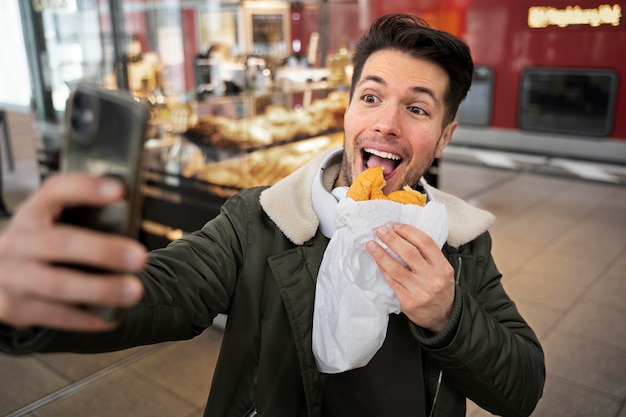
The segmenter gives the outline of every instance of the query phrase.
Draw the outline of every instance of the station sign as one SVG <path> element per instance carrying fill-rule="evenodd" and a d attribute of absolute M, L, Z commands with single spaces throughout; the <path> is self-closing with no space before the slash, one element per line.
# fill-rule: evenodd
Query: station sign
<path fill-rule="evenodd" d="M 553 7 L 546 7 L 542 6 L 532 7 L 528 8 L 528 26 L 531 28 L 545 28 L 552 25 L 560 27 L 566 27 L 572 25 L 588 25 L 592 27 L 596 27 L 603 25 L 619 26 L 621 22 L 622 12 L 620 5 L 616 4 L 612 5 L 604 4 L 594 8 L 583 8 L 577 5 L 560 9 Z"/>

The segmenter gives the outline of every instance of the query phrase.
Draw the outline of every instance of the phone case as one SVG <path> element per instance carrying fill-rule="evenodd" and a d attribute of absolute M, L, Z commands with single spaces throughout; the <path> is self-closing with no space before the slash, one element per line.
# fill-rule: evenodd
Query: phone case
<path fill-rule="evenodd" d="M 62 154 L 61 168 L 63 172 L 84 171 L 99 175 L 113 176 L 121 180 L 126 188 L 126 197 L 123 202 L 104 208 L 77 207 L 66 210 L 63 215 L 62 221 L 94 229 L 136 238 L 138 234 L 140 217 L 143 149 L 150 112 L 146 103 L 128 93 L 85 85 L 78 85 L 69 97 L 66 113 L 66 132 L 64 148 Z"/>

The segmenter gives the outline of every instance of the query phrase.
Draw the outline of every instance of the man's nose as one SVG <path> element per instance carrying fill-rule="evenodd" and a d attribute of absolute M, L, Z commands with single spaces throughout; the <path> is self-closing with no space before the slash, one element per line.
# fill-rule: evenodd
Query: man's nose
<path fill-rule="evenodd" d="M 400 110 L 398 106 L 387 104 L 389 105 L 382 106 L 376 114 L 373 123 L 374 130 L 385 136 L 393 135 L 394 136 L 400 136 L 401 132 L 400 121 Z"/>

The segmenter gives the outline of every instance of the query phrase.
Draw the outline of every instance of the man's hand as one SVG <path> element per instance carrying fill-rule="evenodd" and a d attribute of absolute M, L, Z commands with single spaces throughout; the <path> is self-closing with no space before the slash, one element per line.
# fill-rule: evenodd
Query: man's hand
<path fill-rule="evenodd" d="M 442 331 L 449 319 L 452 311 L 455 291 L 454 270 L 442 253 L 439 247 L 428 235 L 416 228 L 406 224 L 395 223 L 391 228 L 384 226 L 377 228 L 376 234 L 407 266 L 403 265 L 395 259 L 380 245 L 374 241 L 369 241 L 366 245 L 367 250 L 375 260 L 379 268 L 398 298 L 403 312 L 410 320 L 419 326 L 436 333 Z"/>
<path fill-rule="evenodd" d="M 116 323 L 105 322 L 79 305 L 99 305 L 127 307 L 139 301 L 143 294 L 142 284 L 132 273 L 142 269 L 147 259 L 145 247 L 131 239 L 92 231 L 74 226 L 56 223 L 64 208 L 75 205 L 106 205 L 121 200 L 124 190 L 122 184 L 112 179 L 83 174 L 59 174 L 51 177 L 18 208 L 7 228 L 0 237 L 0 322 L 19 328 L 39 326 L 68 330 L 99 331 L 111 329 Z M 85 265 L 115 272 L 99 274 L 83 272 L 60 264 L 74 264 Z"/>

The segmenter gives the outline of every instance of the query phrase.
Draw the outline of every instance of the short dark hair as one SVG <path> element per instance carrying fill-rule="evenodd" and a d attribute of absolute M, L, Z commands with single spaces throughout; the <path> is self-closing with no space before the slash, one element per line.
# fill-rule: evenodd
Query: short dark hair
<path fill-rule="evenodd" d="M 444 120 L 444 125 L 453 121 L 461 102 L 466 96 L 471 84 L 474 70 L 474 66 L 468 45 L 457 37 L 449 33 L 432 28 L 424 19 L 412 15 L 395 13 L 382 16 L 374 20 L 367 34 L 362 37 L 356 47 L 353 57 L 354 69 L 350 94 L 352 100 L 354 88 L 361 76 L 364 64 L 371 54 L 381 50 L 397 50 L 416 58 L 422 58 L 438 65 L 446 72 L 449 78 L 448 87 L 444 97 L 446 109 Z"/>

